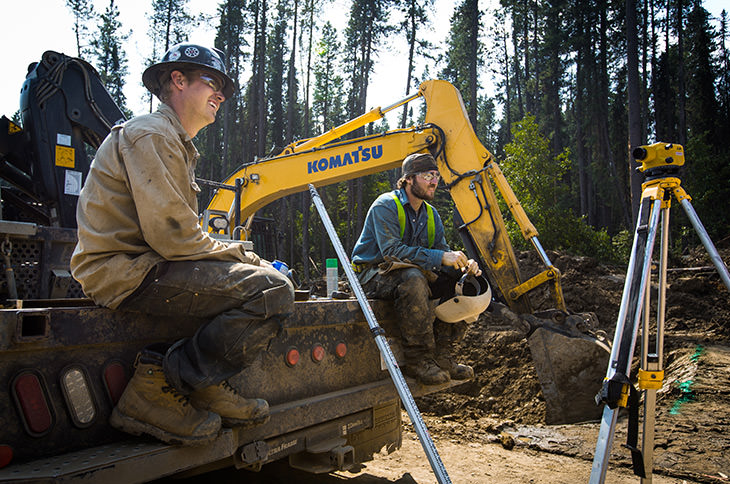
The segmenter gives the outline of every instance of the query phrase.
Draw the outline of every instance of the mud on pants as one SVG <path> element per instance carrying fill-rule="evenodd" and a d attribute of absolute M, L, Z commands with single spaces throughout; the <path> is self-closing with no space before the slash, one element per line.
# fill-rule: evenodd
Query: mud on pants
<path fill-rule="evenodd" d="M 281 329 L 281 321 L 293 310 L 294 290 L 288 278 L 272 267 L 263 263 L 259 266 L 237 262 L 202 260 L 198 261 L 169 261 L 161 263 L 151 270 L 140 287 L 121 304 L 120 310 L 146 313 L 151 315 L 204 318 L 209 320 L 200 326 L 192 337 L 185 337 L 169 345 L 154 345 L 147 350 L 164 354 L 164 370 L 169 382 L 184 394 L 216 384 L 237 374 L 250 365 Z"/>
<path fill-rule="evenodd" d="M 433 354 L 438 347 L 448 348 L 462 339 L 466 330 L 466 323 L 445 323 L 435 317 L 431 299 L 446 300 L 454 295 L 454 287 L 459 277 L 456 272 L 438 272 L 438 279 L 431 284 L 419 269 L 407 268 L 383 274 L 376 274 L 363 288 L 369 297 L 394 301 L 394 307 L 402 340 L 405 360 L 411 362 Z"/>

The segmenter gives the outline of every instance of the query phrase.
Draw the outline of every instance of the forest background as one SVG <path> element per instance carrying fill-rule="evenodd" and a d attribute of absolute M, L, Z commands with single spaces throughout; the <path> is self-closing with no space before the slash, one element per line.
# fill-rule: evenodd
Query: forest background
<path fill-rule="evenodd" d="M 660 141 L 684 144 L 688 162 L 681 180 L 713 241 L 725 240 L 729 236 L 730 154 L 722 141 L 730 136 L 730 62 L 726 10 L 713 18 L 700 0 L 502 0 L 486 6 L 474 0 L 456 0 L 443 39 L 434 35 L 434 0 L 222 0 L 214 11 L 192 12 L 186 0 L 151 0 L 147 6 L 149 51 L 133 53 L 147 65 L 159 59 L 169 46 L 187 39 L 200 23 L 215 25 L 215 46 L 224 52 L 238 95 L 227 101 L 214 124 L 201 131 L 195 141 L 202 155 L 197 174 L 202 179 L 222 181 L 240 165 L 264 157 L 291 142 L 317 135 L 369 110 L 375 61 L 398 40 L 407 52 L 399 61 L 407 64 L 405 77 L 387 79 L 393 103 L 416 91 L 421 81 L 433 78 L 448 80 L 460 90 L 471 122 L 480 140 L 496 157 L 547 248 L 595 256 L 613 263 L 627 260 L 642 183 L 629 147 Z M 307 280 L 323 275 L 324 260 L 335 253 L 306 193 L 286 196 L 257 213 L 269 222 L 260 224 L 259 250 L 265 258 L 285 260 Z M 124 47 L 130 29 L 121 22 L 118 4 L 110 0 L 103 11 L 96 11 L 92 0 L 65 0 L 73 16 L 77 55 L 94 64 L 115 101 L 130 117 L 129 85 L 129 54 Z M 398 169 L 319 189 L 320 193 L 347 251 L 355 244 L 371 201 L 398 180 Z M 353 134 L 358 136 L 418 124 L 425 113 L 412 103 L 407 108 Z M 673 206 L 671 241 L 675 254 L 699 242 L 676 202 Z M 447 240 L 454 248 L 462 245 L 452 224 L 453 204 L 445 193 L 438 194 L 435 204 L 447 225 Z M 517 226 L 506 215 L 514 245 L 525 247 Z M 212 194 L 208 188 L 200 198 L 205 207 Z M 147 96 L 143 104 L 154 110 L 155 102 Z"/>

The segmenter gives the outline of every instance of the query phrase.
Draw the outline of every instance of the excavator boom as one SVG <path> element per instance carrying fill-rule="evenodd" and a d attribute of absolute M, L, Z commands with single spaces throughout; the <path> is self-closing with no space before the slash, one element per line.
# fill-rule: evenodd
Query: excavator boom
<path fill-rule="evenodd" d="M 491 154 L 479 141 L 469 121 L 459 91 L 447 81 L 433 80 L 422 83 L 418 93 L 383 109 L 377 108 L 317 137 L 292 143 L 278 155 L 244 165 L 223 182 L 232 189 L 217 189 L 204 215 L 204 221 L 214 232 L 216 227 L 228 227 L 228 235 L 246 234 L 247 230 L 240 230 L 242 221 L 270 202 L 289 194 L 305 190 L 309 184 L 322 186 L 398 167 L 406 156 L 412 153 L 430 151 L 436 158 L 442 178 L 456 207 L 455 222 L 469 255 L 478 261 L 504 305 L 497 303 L 497 312 L 524 331 L 530 343 L 531 351 L 547 402 L 548 420 L 556 423 L 567 418 L 574 421 L 599 415 L 598 408 L 593 409 L 592 397 L 600 388 L 608 357 L 607 344 L 589 332 L 592 316 L 570 314 L 565 306 L 560 281 L 560 271 L 553 266 L 537 238 L 538 234 Z M 361 138 L 333 141 L 383 117 L 384 113 L 421 96 L 426 104 L 425 124 L 408 129 L 401 129 Z M 495 186 L 526 239 L 532 243 L 545 265 L 544 271 L 523 282 L 494 188 Z M 530 291 L 545 284 L 551 289 L 555 310 L 535 314 L 528 296 Z M 572 413 L 564 411 L 578 392 L 583 392 L 588 404 Z M 211 223 L 216 218 L 225 218 L 225 224 Z"/>

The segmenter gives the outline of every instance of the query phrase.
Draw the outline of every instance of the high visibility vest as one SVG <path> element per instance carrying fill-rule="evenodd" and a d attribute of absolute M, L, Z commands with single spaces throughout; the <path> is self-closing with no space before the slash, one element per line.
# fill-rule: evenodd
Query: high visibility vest
<path fill-rule="evenodd" d="M 427 231 L 429 248 L 433 247 L 435 240 L 435 223 L 434 210 L 431 205 L 424 201 L 427 209 Z M 405 211 L 401 200 L 395 192 L 391 192 L 391 195 L 396 203 L 400 228 L 400 236 L 402 240 L 404 236 L 406 221 Z"/>

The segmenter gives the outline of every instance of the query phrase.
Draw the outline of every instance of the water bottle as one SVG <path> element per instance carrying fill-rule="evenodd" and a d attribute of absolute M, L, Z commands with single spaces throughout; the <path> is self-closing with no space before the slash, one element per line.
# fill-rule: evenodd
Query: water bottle
<path fill-rule="evenodd" d="M 327 296 L 331 296 L 332 293 L 338 290 L 338 260 L 335 258 L 326 259 L 326 274 L 327 292 Z"/>
<path fill-rule="evenodd" d="M 288 275 L 289 269 L 286 263 L 283 262 L 278 260 L 274 260 L 271 265 L 280 272 L 285 275 Z"/>

